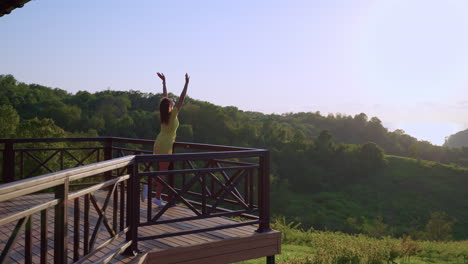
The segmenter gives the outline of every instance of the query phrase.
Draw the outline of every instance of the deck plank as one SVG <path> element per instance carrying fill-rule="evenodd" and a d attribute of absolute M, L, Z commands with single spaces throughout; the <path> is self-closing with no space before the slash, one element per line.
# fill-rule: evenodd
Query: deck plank
<path fill-rule="evenodd" d="M 152 240 L 139 241 L 138 246 L 143 253 L 138 256 L 117 255 L 110 263 L 126 264 L 131 263 L 182 263 L 186 264 L 205 263 L 226 263 L 275 254 L 280 252 L 280 233 L 276 231 L 261 234 L 254 232 L 258 229 L 255 225 L 238 227 L 180 236 L 175 236 Z M 239 223 L 238 221 L 224 217 L 211 218 L 194 220 L 149 226 L 139 227 L 138 231 L 139 237 L 204 228 L 208 228 L 225 224 Z M 13 214 L 54 199 L 52 193 L 42 193 L 22 196 L 12 200 L 0 202 L 0 215 L 4 217 Z M 40 212 L 32 216 L 33 263 L 39 262 L 40 254 Z M 24 229 L 19 234 L 17 242 L 12 251 L 8 263 L 24 263 Z M 69 204 L 68 233 L 68 259 L 72 264 L 73 251 L 74 211 L 74 204 L 71 200 Z M 125 234 L 102 249 L 83 263 L 93 263 L 107 255 L 125 241 Z M 161 219 L 163 220 L 194 216 L 193 212 L 188 208 L 180 206 L 175 206 L 168 209 Z M 47 258 L 50 263 L 53 259 L 53 237 L 54 211 L 52 207 L 48 212 L 48 241 Z M 0 226 L 0 249 L 3 249 L 17 221 Z M 80 238 L 79 249 L 80 257 L 83 257 L 84 229 L 84 198 L 79 198 L 80 208 Z M 102 223 L 96 237 L 96 246 L 111 238 Z M 89 217 L 90 227 L 90 238 L 99 216 L 95 209 L 91 204 Z M 103 191 L 93 193 L 101 209 L 107 193 Z M 112 225 L 113 208 L 111 200 L 108 208 L 104 214 Z M 146 211 L 147 201 L 141 203 L 140 214 L 142 222 L 146 221 Z M 153 208 L 153 216 L 159 209 Z M 120 217 L 118 212 L 117 219 Z"/>

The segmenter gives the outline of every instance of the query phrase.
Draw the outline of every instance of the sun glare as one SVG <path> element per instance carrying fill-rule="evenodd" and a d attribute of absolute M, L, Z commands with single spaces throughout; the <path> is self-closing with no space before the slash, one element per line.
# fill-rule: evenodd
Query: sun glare
<path fill-rule="evenodd" d="M 388 98 L 389 103 L 413 103 L 417 101 L 437 101 L 443 98 L 448 99 L 456 95 L 468 82 L 468 77 L 466 73 L 468 69 L 468 38 L 466 34 L 468 27 L 468 20 L 466 14 L 466 2 L 456 1 L 377 1 L 369 10 L 362 24 L 362 30 L 359 36 L 360 40 L 356 54 L 358 63 L 360 61 L 361 79 L 375 96 Z"/>

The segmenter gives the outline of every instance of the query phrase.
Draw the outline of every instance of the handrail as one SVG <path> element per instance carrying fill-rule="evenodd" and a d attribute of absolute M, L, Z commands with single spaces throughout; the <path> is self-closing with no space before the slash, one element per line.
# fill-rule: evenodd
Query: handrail
<path fill-rule="evenodd" d="M 64 138 L 66 137 L 62 138 L 0 138 L 0 143 L 12 142 L 15 143 L 38 143 L 45 142 L 43 143 L 63 142 L 100 142 L 112 137 L 70 137 Z"/>
<path fill-rule="evenodd" d="M 97 163 L 69 169 L 30 178 L 0 185 L 0 202 L 39 191 L 45 189 L 64 184 L 66 178 L 72 181 L 95 175 L 99 173 L 127 166 L 132 164 L 135 156 L 132 155 L 107 161 L 104 161 Z"/>
<path fill-rule="evenodd" d="M 138 162 L 149 161 L 170 161 L 185 160 L 189 157 L 195 159 L 203 160 L 204 159 L 211 159 L 215 156 L 220 159 L 233 158 L 242 158 L 255 157 L 262 153 L 268 152 L 267 150 L 259 149 L 251 150 L 227 151 L 213 152 L 191 153 L 177 153 L 177 155 L 171 154 L 152 154 L 136 155 Z"/>
<path fill-rule="evenodd" d="M 111 140 L 114 142 L 120 143 L 141 144 L 150 145 L 154 144 L 154 140 L 150 139 L 141 139 L 118 137 L 65 137 L 63 138 L 0 138 L 0 143 L 12 142 L 13 143 L 43 143 L 66 142 L 104 142 L 107 140 Z M 196 149 L 205 150 L 227 150 L 225 151 L 234 150 L 252 150 L 255 148 L 240 147 L 220 145 L 206 144 L 202 143 L 182 142 L 174 142 L 174 148 Z"/>
<path fill-rule="evenodd" d="M 174 144 L 174 148 L 194 149 L 199 150 L 203 150 L 224 151 L 232 151 L 251 150 L 258 150 L 254 148 L 238 147 L 221 145 L 217 145 L 198 143 L 179 142 L 175 142 Z"/>

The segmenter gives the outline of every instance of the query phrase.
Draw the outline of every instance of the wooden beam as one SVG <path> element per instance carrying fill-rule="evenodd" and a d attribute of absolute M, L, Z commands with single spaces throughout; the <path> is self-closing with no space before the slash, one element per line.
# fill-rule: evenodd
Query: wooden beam
<path fill-rule="evenodd" d="M 146 263 L 151 263 L 166 264 L 170 263 L 191 264 L 214 263 L 220 264 L 229 263 L 250 259 L 274 255 L 280 253 L 279 246 L 281 238 L 280 232 L 272 231 L 245 238 L 240 238 L 225 240 L 218 242 L 213 242 L 189 247 L 175 248 L 162 251 L 150 251 L 146 259 Z"/>

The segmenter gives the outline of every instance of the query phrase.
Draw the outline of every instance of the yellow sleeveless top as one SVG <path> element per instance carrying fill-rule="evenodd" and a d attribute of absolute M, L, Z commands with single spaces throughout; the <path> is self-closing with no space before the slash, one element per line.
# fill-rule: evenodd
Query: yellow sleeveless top
<path fill-rule="evenodd" d="M 153 148 L 153 154 L 172 154 L 173 143 L 175 142 L 176 136 L 176 132 L 179 125 L 178 117 L 178 110 L 175 106 L 170 114 L 169 120 L 170 121 L 166 124 L 161 123 L 161 130 L 157 136 Z"/>

